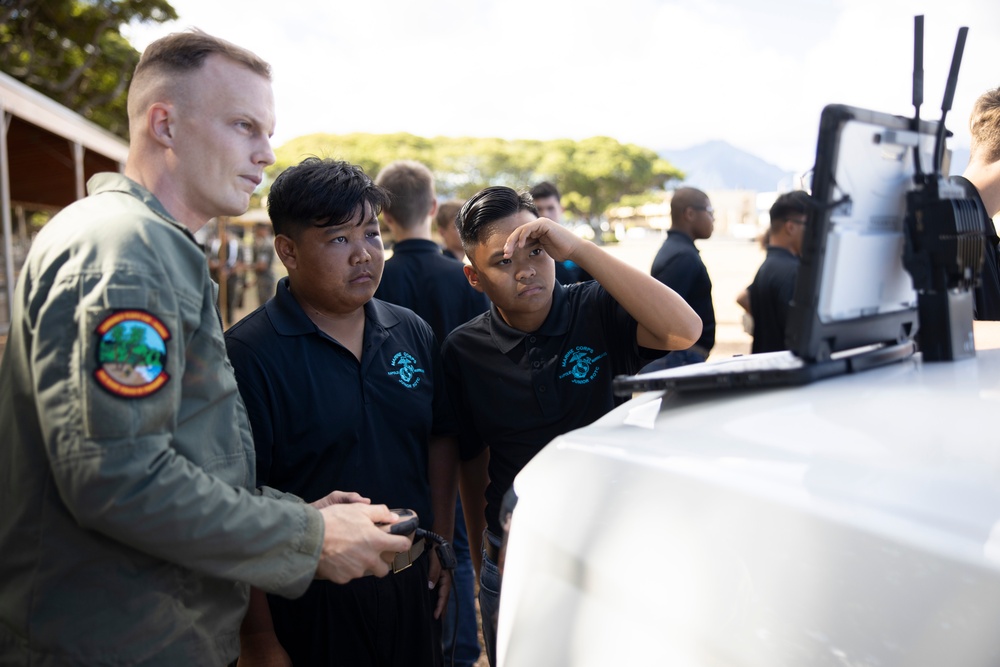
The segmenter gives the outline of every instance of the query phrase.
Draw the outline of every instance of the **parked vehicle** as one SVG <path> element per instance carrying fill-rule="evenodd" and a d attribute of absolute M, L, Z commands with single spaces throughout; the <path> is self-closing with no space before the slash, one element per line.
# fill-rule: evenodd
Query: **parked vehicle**
<path fill-rule="evenodd" d="M 500 666 L 716 665 L 770 667 L 783 665 L 974 666 L 1000 663 L 1000 349 L 982 349 L 981 341 L 1000 332 L 1000 324 L 976 325 L 977 357 L 957 362 L 923 362 L 919 355 L 909 360 L 800 387 L 688 393 L 648 392 L 637 396 L 597 422 L 554 440 L 516 478 L 505 552 L 498 643 Z"/>

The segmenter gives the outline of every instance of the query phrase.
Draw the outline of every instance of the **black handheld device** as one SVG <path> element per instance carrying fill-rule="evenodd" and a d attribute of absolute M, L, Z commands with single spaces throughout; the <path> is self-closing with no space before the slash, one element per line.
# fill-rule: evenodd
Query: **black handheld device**
<path fill-rule="evenodd" d="M 417 530 L 419 523 L 419 519 L 415 512 L 409 509 L 398 508 L 389 510 L 400 518 L 395 522 L 390 524 L 386 523 L 377 524 L 391 534 L 398 535 L 409 535 L 413 533 Z"/>

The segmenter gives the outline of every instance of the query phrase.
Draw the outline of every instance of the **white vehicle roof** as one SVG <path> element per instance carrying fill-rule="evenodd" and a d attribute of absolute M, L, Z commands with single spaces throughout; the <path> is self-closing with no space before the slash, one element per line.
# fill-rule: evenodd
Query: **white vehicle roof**
<path fill-rule="evenodd" d="M 592 425 L 558 438 L 527 465 L 514 482 L 519 499 L 507 552 L 498 643 L 503 665 L 709 664 L 744 665 L 1000 665 L 1000 641 L 994 638 L 1000 611 L 1000 349 L 980 350 L 975 359 L 951 363 L 906 362 L 795 388 L 684 394 L 652 392 L 637 397 Z M 977 326 L 977 342 L 988 335 Z"/>

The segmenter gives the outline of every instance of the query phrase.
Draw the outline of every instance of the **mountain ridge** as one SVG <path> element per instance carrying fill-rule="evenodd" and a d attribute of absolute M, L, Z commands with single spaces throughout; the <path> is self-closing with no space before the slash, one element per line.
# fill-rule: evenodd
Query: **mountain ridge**
<path fill-rule="evenodd" d="M 711 140 L 683 149 L 663 149 L 656 153 L 686 174 L 683 184 L 705 190 L 752 190 L 760 192 L 790 190 L 796 178 L 795 172 L 785 170 L 755 155 L 734 146 L 723 140 Z"/>
<path fill-rule="evenodd" d="M 759 192 L 783 192 L 800 187 L 799 174 L 781 168 L 766 161 L 758 156 L 736 147 L 723 140 L 712 140 L 683 149 L 664 149 L 657 151 L 658 155 L 685 173 L 685 179 L 680 183 L 704 190 L 751 190 Z M 970 151 L 966 148 L 954 148 L 952 152 L 949 175 L 957 175 L 963 172 L 968 162 Z"/>

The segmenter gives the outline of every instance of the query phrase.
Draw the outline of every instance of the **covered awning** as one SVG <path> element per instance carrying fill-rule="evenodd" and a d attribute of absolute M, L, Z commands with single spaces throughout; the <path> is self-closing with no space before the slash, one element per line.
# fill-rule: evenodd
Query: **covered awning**
<path fill-rule="evenodd" d="M 0 213 L 2 217 L 2 246 L 0 256 L 0 334 L 9 330 L 14 285 L 28 242 L 23 217 L 19 221 L 18 230 L 14 226 L 14 211 L 56 211 L 85 196 L 85 183 L 93 174 L 104 171 L 122 171 L 128 154 L 127 142 L 4 73 L 0 72 Z"/>

